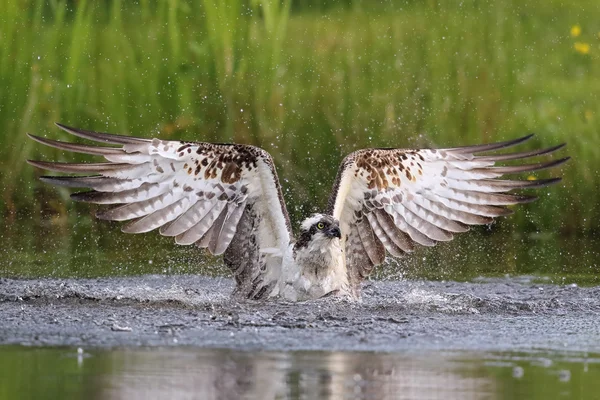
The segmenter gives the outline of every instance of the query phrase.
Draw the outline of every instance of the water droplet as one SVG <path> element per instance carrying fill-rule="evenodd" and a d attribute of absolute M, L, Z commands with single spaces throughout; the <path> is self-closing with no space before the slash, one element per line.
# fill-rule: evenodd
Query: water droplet
<path fill-rule="evenodd" d="M 524 370 L 523 368 L 519 366 L 515 366 L 513 369 L 512 374 L 513 377 L 518 379 L 523 377 L 524 375 Z"/>

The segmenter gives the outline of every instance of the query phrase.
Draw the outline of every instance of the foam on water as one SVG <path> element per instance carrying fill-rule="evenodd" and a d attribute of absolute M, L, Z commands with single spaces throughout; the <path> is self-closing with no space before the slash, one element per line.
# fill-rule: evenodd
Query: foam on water
<path fill-rule="evenodd" d="M 162 345 L 182 345 L 263 349 L 336 349 L 393 351 L 401 349 L 528 350 L 536 348 L 558 349 L 566 347 L 583 351 L 600 352 L 600 328 L 596 322 L 600 307 L 600 287 L 584 288 L 574 286 L 540 285 L 527 280 L 509 278 L 473 283 L 421 281 L 373 281 L 365 284 L 362 302 L 350 302 L 331 298 L 301 303 L 237 301 L 229 298 L 234 283 L 229 279 L 189 275 L 168 276 L 152 275 L 132 278 L 0 280 L 0 314 L 5 316 L 0 333 L 0 343 L 113 346 Z"/>

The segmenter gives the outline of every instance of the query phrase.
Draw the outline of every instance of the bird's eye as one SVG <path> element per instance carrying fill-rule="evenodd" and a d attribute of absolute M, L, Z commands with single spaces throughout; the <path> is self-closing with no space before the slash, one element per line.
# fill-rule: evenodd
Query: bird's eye
<path fill-rule="evenodd" d="M 317 228 L 320 230 L 321 230 L 325 227 L 324 224 L 325 223 L 320 222 L 317 224 Z"/>

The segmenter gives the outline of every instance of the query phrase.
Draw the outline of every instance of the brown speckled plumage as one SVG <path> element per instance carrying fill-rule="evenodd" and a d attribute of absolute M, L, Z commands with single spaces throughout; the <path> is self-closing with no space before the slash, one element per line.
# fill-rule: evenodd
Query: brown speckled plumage
<path fill-rule="evenodd" d="M 568 158 L 543 163 L 510 167 L 494 166 L 497 161 L 513 160 L 544 155 L 560 149 L 562 145 L 546 149 L 499 155 L 476 156 L 475 153 L 495 150 L 513 146 L 527 140 L 530 136 L 516 140 L 493 144 L 437 150 L 433 149 L 414 150 L 404 149 L 366 149 L 353 152 L 345 158 L 341 165 L 328 202 L 327 212 L 340 219 L 342 230 L 346 232 L 346 260 L 350 282 L 355 285 L 371 273 L 374 266 L 383 263 L 386 251 L 396 257 L 413 250 L 415 244 L 432 246 L 438 241 L 447 241 L 452 239 L 454 233 L 467 231 L 469 225 L 491 223 L 494 217 L 508 215 L 511 211 L 506 205 L 533 201 L 534 197 L 504 193 L 514 189 L 528 187 L 541 187 L 559 181 L 555 179 L 531 181 L 504 181 L 495 179 L 505 173 L 516 173 L 553 167 L 564 163 Z"/>
<path fill-rule="evenodd" d="M 31 136 L 36 141 L 59 149 L 105 157 L 106 163 L 61 163 L 30 161 L 34 166 L 52 171 L 93 175 L 41 177 L 43 181 L 61 186 L 86 187 L 93 190 L 71 195 L 74 200 L 117 205 L 98 213 L 100 219 L 130 222 L 123 226 L 123 232 L 139 233 L 158 229 L 162 235 L 174 237 L 178 244 L 192 244 L 207 249 L 213 254 L 222 254 L 237 283 L 236 294 L 253 300 L 278 295 L 290 299 L 313 298 L 334 293 L 346 293 L 356 298 L 359 294 L 361 281 L 369 276 L 375 266 L 383 263 L 387 254 L 397 257 L 410 252 L 418 245 L 433 246 L 438 242 L 451 240 L 454 233 L 467 231 L 470 225 L 489 224 L 497 217 L 510 214 L 509 205 L 533 201 L 534 197 L 510 193 L 513 189 L 536 188 L 559 182 L 557 178 L 519 181 L 498 179 L 504 175 L 555 167 L 565 162 L 568 158 L 539 163 L 503 166 L 497 162 L 536 157 L 554 152 L 563 146 L 515 153 L 479 155 L 514 146 L 532 137 L 498 143 L 443 149 L 366 149 L 353 152 L 343 160 L 329 198 L 326 215 L 313 216 L 303 223 L 298 242 L 294 243 L 289 219 L 272 157 L 264 150 L 250 145 L 171 141 L 138 138 L 87 131 L 58 125 L 63 130 L 73 135 L 116 147 L 86 145 L 62 142 Z"/>

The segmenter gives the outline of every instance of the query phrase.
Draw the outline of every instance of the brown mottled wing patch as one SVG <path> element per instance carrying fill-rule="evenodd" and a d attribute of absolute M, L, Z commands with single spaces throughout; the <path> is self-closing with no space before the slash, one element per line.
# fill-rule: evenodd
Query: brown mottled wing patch
<path fill-rule="evenodd" d="M 550 148 L 516 153 L 475 155 L 484 152 L 489 152 L 514 146 L 529 139 L 532 135 L 506 142 L 456 148 L 411 150 L 405 149 L 365 149 L 350 154 L 342 163 L 329 201 L 328 212 L 340 220 L 340 225 L 346 241 L 346 260 L 351 282 L 355 284 L 366 277 L 374 267 L 384 261 L 385 251 L 396 257 L 413 250 L 415 244 L 433 247 L 438 241 L 450 241 L 455 233 L 468 231 L 470 225 L 490 224 L 495 217 L 509 215 L 513 211 L 505 206 L 534 201 L 535 197 L 509 193 L 514 189 L 541 187 L 558 182 L 560 178 L 533 180 L 501 180 L 502 175 L 552 168 L 567 161 L 568 157 L 539 163 L 504 166 L 496 166 L 497 161 L 520 160 L 552 153 L 565 145 L 561 145 Z"/>
<path fill-rule="evenodd" d="M 272 160 L 268 153 L 258 147 L 235 144 L 219 144 L 167 141 L 156 139 L 145 139 L 87 131 L 58 125 L 62 129 L 71 134 L 106 144 L 120 145 L 116 147 L 77 144 L 52 140 L 29 135 L 32 139 L 49 146 L 68 151 L 102 156 L 109 162 L 99 163 L 59 163 L 28 161 L 33 165 L 46 170 L 71 173 L 93 174 L 89 176 L 57 176 L 41 177 L 43 181 L 56 185 L 72 187 L 87 187 L 94 190 L 71 194 L 74 200 L 102 204 L 115 204 L 116 206 L 100 212 L 98 218 L 107 220 L 130 221 L 121 229 L 128 233 L 140 233 L 158 229 L 163 236 L 173 236 L 178 244 L 195 244 L 217 255 L 232 249 L 228 254 L 237 254 L 235 262 L 226 256 L 226 262 L 239 278 L 253 274 L 258 263 L 257 252 L 239 252 L 240 248 L 250 243 L 258 249 L 273 248 L 286 249 L 292 238 L 289 220 Z M 245 226 L 252 225 L 253 229 L 243 235 L 237 232 L 241 220 Z M 235 238 L 249 243 L 235 243 Z M 239 274 L 241 267 L 250 269 Z"/>
<path fill-rule="evenodd" d="M 232 271 L 237 284 L 236 290 L 234 294 L 244 298 L 257 299 L 261 299 L 267 297 L 276 283 L 275 279 L 270 279 L 269 273 L 272 268 L 271 263 L 276 260 L 269 259 L 266 254 L 261 252 L 260 242 L 257 238 L 256 233 L 261 223 L 261 219 L 252 205 L 247 205 L 243 211 L 238 227 L 231 245 L 227 249 L 224 254 L 224 261 Z"/>

